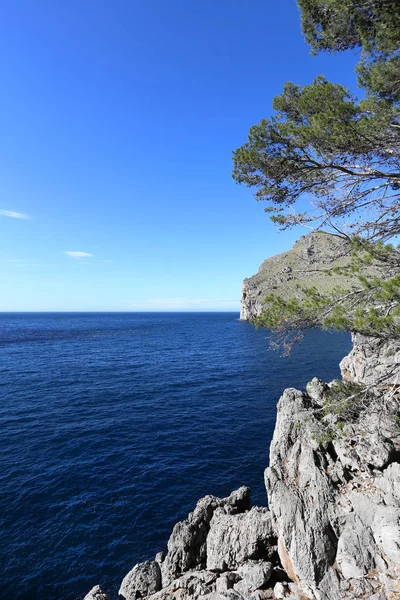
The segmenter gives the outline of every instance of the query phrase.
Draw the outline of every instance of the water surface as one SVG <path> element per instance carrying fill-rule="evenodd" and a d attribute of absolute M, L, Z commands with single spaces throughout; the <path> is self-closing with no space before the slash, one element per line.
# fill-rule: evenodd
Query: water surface
<path fill-rule="evenodd" d="M 95 583 L 115 592 L 124 574 L 139 560 L 150 558 L 164 547 L 174 523 L 192 509 L 198 498 L 208 493 L 225 496 L 244 483 L 251 486 L 254 503 L 266 504 L 262 473 L 268 462 L 268 451 L 275 421 L 277 400 L 285 387 L 303 387 L 314 375 L 329 381 L 339 375 L 338 362 L 350 349 L 349 335 L 312 332 L 287 360 L 268 349 L 268 333 L 238 320 L 237 313 L 200 313 L 54 314 L 0 314 L 0 440 L 2 456 L 0 495 L 0 586 L 3 600 L 74 600 L 82 597 Z"/>

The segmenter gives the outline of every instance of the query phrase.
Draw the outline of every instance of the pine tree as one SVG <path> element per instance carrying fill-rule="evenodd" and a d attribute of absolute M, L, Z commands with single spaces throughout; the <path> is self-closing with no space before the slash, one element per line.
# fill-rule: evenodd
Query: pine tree
<path fill-rule="evenodd" d="M 287 300 L 271 294 L 266 300 L 266 308 L 255 322 L 279 332 L 279 340 L 289 348 L 308 328 L 318 326 L 356 331 L 386 337 L 400 337 L 400 251 L 387 243 L 400 233 L 400 2 L 394 0 L 297 0 L 302 13 L 302 27 L 313 53 L 324 51 L 334 52 L 359 47 L 362 54 L 356 68 L 366 96 L 360 101 L 343 86 L 327 81 L 322 75 L 309 85 L 301 86 L 286 82 L 282 93 L 273 100 L 274 115 L 251 127 L 247 142 L 235 151 L 233 176 L 236 181 L 254 189 L 256 199 L 265 201 L 272 220 L 282 229 L 298 225 L 334 232 L 351 241 L 351 256 L 345 273 L 353 282 L 350 290 L 333 289 L 330 294 L 323 294 L 316 288 L 302 289 L 302 301 L 297 297 Z M 377 265 L 381 277 L 367 278 L 364 267 L 373 260 Z M 305 201 L 311 205 L 304 211 Z"/>

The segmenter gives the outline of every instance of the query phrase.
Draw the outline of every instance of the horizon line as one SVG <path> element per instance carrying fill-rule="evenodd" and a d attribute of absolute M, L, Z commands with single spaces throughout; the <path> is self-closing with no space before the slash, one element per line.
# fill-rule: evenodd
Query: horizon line
<path fill-rule="evenodd" d="M 236 313 L 240 313 L 240 309 L 234 310 L 220 310 L 216 309 L 204 310 L 167 310 L 169 309 L 161 310 L 81 310 L 75 309 L 77 310 L 0 310 L 0 314 L 30 314 L 34 313 L 39 314 L 60 314 L 58 313 L 66 314 L 81 313 L 98 314 L 102 313 L 125 314 L 140 314 L 147 313 L 145 314 L 157 313 L 155 314 L 164 313 Z"/>

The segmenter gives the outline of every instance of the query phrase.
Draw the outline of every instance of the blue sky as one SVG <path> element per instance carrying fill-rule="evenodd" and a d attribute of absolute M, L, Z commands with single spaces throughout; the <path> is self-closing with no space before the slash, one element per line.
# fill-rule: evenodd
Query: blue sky
<path fill-rule="evenodd" d="M 3 86 L 0 98 L 0 310 L 238 310 L 242 279 L 253 274 L 265 258 L 289 248 L 301 232 L 278 233 L 249 189 L 238 187 L 231 178 L 232 151 L 246 140 L 249 126 L 270 115 L 272 98 L 281 92 L 285 80 L 306 84 L 320 73 L 355 90 L 354 54 L 312 57 L 301 33 L 295 0 L 272 2 L 264 0 L 203 0 L 197 3 L 186 0 L 17 0 L 0 5 L 0 78 Z"/>

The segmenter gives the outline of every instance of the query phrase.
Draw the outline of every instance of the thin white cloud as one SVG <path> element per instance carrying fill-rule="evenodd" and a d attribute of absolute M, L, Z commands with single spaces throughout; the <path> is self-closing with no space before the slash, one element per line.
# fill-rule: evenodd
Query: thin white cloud
<path fill-rule="evenodd" d="M 22 213 L 13 211 L 4 210 L 0 210 L 0 216 L 2 216 L 23 220 L 31 219 L 32 217 L 26 213 Z"/>
<path fill-rule="evenodd" d="M 93 257 L 93 254 L 81 251 L 65 251 L 64 254 L 72 258 L 77 259 L 91 257 Z"/>

